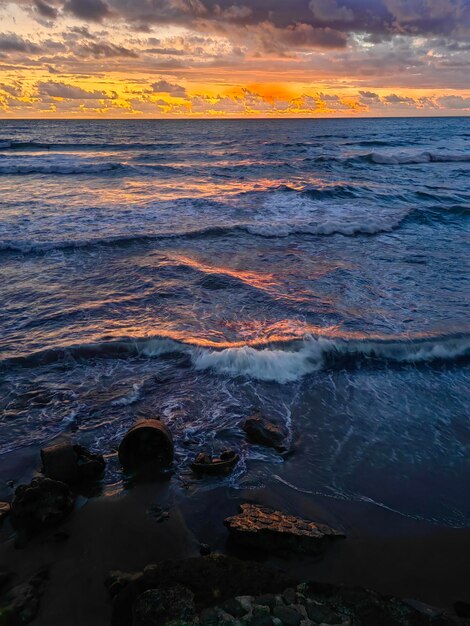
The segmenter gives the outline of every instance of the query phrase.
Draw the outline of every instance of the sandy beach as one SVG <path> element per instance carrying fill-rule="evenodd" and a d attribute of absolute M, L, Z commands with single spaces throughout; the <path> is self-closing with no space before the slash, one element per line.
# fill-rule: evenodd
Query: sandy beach
<path fill-rule="evenodd" d="M 0 561 L 3 569 L 14 572 L 16 582 L 21 582 L 43 567 L 49 569 L 49 577 L 34 626 L 103 626 L 110 623 L 112 604 L 104 584 L 110 571 L 138 572 L 149 564 L 198 556 L 201 543 L 207 543 L 213 551 L 260 562 L 283 570 L 295 580 L 324 582 L 347 586 L 372 588 L 381 593 L 416 599 L 429 604 L 451 610 L 456 600 L 470 602 L 470 565 L 467 557 L 470 546 L 470 531 L 466 529 L 450 529 L 408 519 L 372 505 L 348 503 L 328 498 L 304 498 L 285 489 L 242 492 L 223 488 L 187 495 L 169 484 L 137 484 L 123 495 L 94 498 L 81 504 L 60 528 L 67 537 L 57 536 L 57 529 L 42 533 L 20 549 L 15 548 L 9 525 L 5 524 L 1 534 Z M 345 530 L 348 538 L 334 544 L 320 558 L 303 555 L 276 556 L 236 547 L 230 542 L 222 521 L 226 516 L 235 514 L 242 502 L 259 503 L 338 526 Z M 168 517 L 158 521 L 160 511 L 168 511 Z"/>

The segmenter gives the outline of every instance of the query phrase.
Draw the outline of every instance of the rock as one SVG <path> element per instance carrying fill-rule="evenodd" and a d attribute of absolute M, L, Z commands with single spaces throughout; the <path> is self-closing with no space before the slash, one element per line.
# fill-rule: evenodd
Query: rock
<path fill-rule="evenodd" d="M 42 469 L 42 473 L 48 478 L 61 481 L 71 485 L 78 483 L 87 482 L 98 479 L 103 474 L 105 467 L 105 462 L 103 456 L 90 453 L 87 449 L 80 445 L 73 445 L 67 442 L 61 442 L 42 449 L 41 451 Z"/>
<path fill-rule="evenodd" d="M 288 589 L 284 590 L 282 594 L 281 594 L 284 601 L 287 605 L 296 603 L 297 598 L 295 589 L 291 588 L 286 588 Z"/>
<path fill-rule="evenodd" d="M 461 601 L 458 601 L 454 603 L 454 608 L 455 612 L 459 617 L 469 619 L 470 617 L 470 603 Z"/>
<path fill-rule="evenodd" d="M 210 555 L 212 551 L 210 546 L 207 544 L 200 544 L 199 550 L 201 556 L 206 556 Z"/>
<path fill-rule="evenodd" d="M 10 513 L 11 509 L 11 505 L 7 502 L 0 502 L 0 524 L 3 522 Z"/>
<path fill-rule="evenodd" d="M 296 610 L 287 606 L 276 607 L 273 611 L 273 616 L 281 620 L 285 626 L 299 626 L 303 618 Z"/>
<path fill-rule="evenodd" d="M 254 599 L 257 605 L 266 606 L 272 611 L 276 605 L 276 597 L 272 594 L 264 594 Z"/>
<path fill-rule="evenodd" d="M 138 597 L 133 606 L 133 626 L 163 626 L 174 620 L 179 621 L 186 622 L 193 619 L 195 614 L 194 596 L 191 591 L 181 585 L 177 585 L 173 587 L 147 590 Z"/>
<path fill-rule="evenodd" d="M 15 625 L 30 623 L 36 616 L 39 610 L 40 602 L 48 576 L 47 570 L 43 569 L 38 572 L 26 582 L 15 586 L 2 596 L 0 600 L 0 623 L 3 625 Z"/>
<path fill-rule="evenodd" d="M 248 612 L 246 609 L 237 599 L 233 598 L 228 600 L 220 605 L 220 608 L 226 613 L 236 618 L 240 618 L 244 616 Z"/>
<path fill-rule="evenodd" d="M 56 525 L 68 516 L 73 509 L 75 498 L 68 485 L 62 482 L 44 478 L 36 478 L 28 485 L 19 485 L 15 491 L 11 507 L 12 524 L 15 529 L 31 534 L 44 528 Z"/>
<path fill-rule="evenodd" d="M 120 462 L 123 468 L 127 471 L 133 471 L 151 468 L 158 469 L 170 465 L 174 457 L 174 449 L 172 436 L 168 428 L 161 421 L 150 419 L 146 419 L 138 422 L 128 431 L 121 442 L 118 452 Z"/>
<path fill-rule="evenodd" d="M 201 474 L 220 475 L 229 473 L 237 463 L 239 460 L 239 455 L 232 450 L 226 450 L 218 457 L 214 458 L 210 455 L 206 453 L 199 453 L 194 461 L 191 465 L 191 469 L 197 474 Z"/>
<path fill-rule="evenodd" d="M 199 618 L 199 623 L 203 626 L 219 626 L 220 622 L 219 614 L 217 610 L 213 608 L 209 608 L 202 611 Z"/>
<path fill-rule="evenodd" d="M 297 552 L 315 554 L 319 552 L 328 540 L 345 536 L 342 533 L 326 525 L 292 516 L 256 504 L 242 504 L 240 514 L 225 519 L 224 524 L 228 529 L 233 539 L 242 544 L 268 551 L 282 551 L 291 550 Z"/>
<path fill-rule="evenodd" d="M 268 614 L 263 614 L 259 615 L 255 615 L 249 622 L 250 626 L 274 626 L 275 623 L 272 617 Z"/>
<path fill-rule="evenodd" d="M 260 413 L 257 413 L 246 420 L 243 425 L 243 429 L 245 432 L 248 440 L 253 443 L 265 446 L 272 447 L 280 452 L 287 452 L 288 448 L 285 443 L 286 435 L 278 426 L 265 419 Z"/>
<path fill-rule="evenodd" d="M 136 598 L 146 590 L 167 586 L 181 585 L 193 591 L 198 611 L 234 597 L 241 602 L 240 597 L 248 594 L 277 593 L 295 582 L 282 571 L 253 562 L 248 562 L 218 554 L 208 556 L 161 562 L 155 565 L 147 566 L 139 579 L 126 585 L 115 598 L 113 606 L 112 626 L 128 626 L 131 622 L 132 606 Z"/>
<path fill-rule="evenodd" d="M 312 603 L 308 604 L 306 608 L 307 612 L 308 618 L 317 624 L 340 624 L 343 622 L 343 618 L 339 616 L 327 606 L 317 603 Z"/>

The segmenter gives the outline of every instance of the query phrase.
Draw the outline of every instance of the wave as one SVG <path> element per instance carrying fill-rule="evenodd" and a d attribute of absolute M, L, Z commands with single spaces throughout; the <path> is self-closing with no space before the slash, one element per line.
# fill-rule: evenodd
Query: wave
<path fill-rule="evenodd" d="M 442 152 L 438 153 L 434 152 L 423 152 L 419 154 L 383 154 L 373 152 L 363 158 L 375 164 L 388 164 L 392 165 L 407 164 L 437 163 L 458 162 L 470 162 L 470 154 L 458 153 L 454 153 L 454 154 Z"/>
<path fill-rule="evenodd" d="M 33 175 L 37 174 L 58 175 L 93 175 L 105 173 L 112 171 L 122 171 L 128 167 L 120 163 L 111 162 L 95 163 L 74 163 L 70 164 L 66 163 L 52 163 L 29 163 L 7 164 L 0 164 L 0 175 Z"/>
<path fill-rule="evenodd" d="M 189 339 L 183 340 L 161 335 L 150 338 L 125 338 L 115 341 L 57 347 L 22 356 L 7 358 L 0 362 L 1 366 L 7 368 L 14 366 L 31 367 L 72 359 L 76 360 L 100 358 L 155 358 L 170 354 L 189 357 L 194 368 L 200 371 L 209 370 L 219 375 L 231 377 L 242 377 L 283 384 L 296 381 L 311 373 L 324 369 L 334 369 L 356 366 L 360 363 L 423 364 L 442 363 L 453 364 L 470 358 L 470 334 L 465 334 L 433 337 L 425 336 L 386 338 L 350 337 L 346 334 L 345 335 L 307 336 L 301 339 L 271 342 L 264 340 L 253 341 L 249 344 L 219 344 L 207 340 Z"/>
<path fill-rule="evenodd" d="M 438 163 L 463 163 L 470 162 L 470 154 L 466 153 L 458 153 L 436 152 L 422 151 L 424 152 L 414 154 L 402 153 L 390 154 L 375 152 L 344 156 L 329 156 L 307 157 L 303 161 L 313 161 L 319 163 L 326 163 L 330 162 L 345 163 L 364 162 L 377 165 L 404 165 L 415 164 Z"/>
<path fill-rule="evenodd" d="M 28 141 L 24 142 L 0 139 L 0 150 L 22 150 L 26 151 L 30 150 L 39 151 L 71 151 L 94 150 L 124 151 L 145 150 L 154 150 L 170 148 L 181 148 L 181 143 L 173 142 L 154 142 L 150 143 L 142 142 L 119 143 L 99 142 L 65 143 L 51 143 L 35 141 Z"/>

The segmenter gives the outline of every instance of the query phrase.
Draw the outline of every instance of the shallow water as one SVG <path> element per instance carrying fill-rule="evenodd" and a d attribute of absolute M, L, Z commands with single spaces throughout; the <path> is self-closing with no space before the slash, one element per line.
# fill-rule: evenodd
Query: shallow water
<path fill-rule="evenodd" d="M 455 526 L 470 524 L 469 419 L 470 348 L 469 311 L 470 119 L 453 118 L 365 120 L 1 122 L 0 136 L 0 247 L 3 305 L 0 310 L 0 450 L 6 462 L 0 468 L 0 480 L 10 480 L 12 463 L 28 472 L 37 449 L 64 431 L 109 456 L 106 484 L 110 493 L 125 484 L 113 453 L 123 432 L 139 416 L 159 415 L 173 428 L 177 449 L 176 479 L 196 490 L 220 484 L 218 479 L 201 482 L 191 477 L 186 465 L 202 445 L 217 450 L 228 444 L 241 452 L 242 462 L 228 482 L 235 486 L 275 485 L 277 480 L 301 491 L 375 502 L 405 514 Z M 257 407 L 285 427 L 296 453 L 288 459 L 245 443 L 239 422 Z"/>

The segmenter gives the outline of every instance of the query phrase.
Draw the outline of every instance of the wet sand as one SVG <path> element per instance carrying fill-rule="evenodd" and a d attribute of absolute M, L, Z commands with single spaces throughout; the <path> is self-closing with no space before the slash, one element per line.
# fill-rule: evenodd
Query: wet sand
<path fill-rule="evenodd" d="M 69 533 L 69 539 L 58 541 L 52 531 L 35 538 L 23 549 L 15 549 L 7 523 L 1 531 L 0 561 L 2 567 L 16 573 L 18 583 L 43 566 L 49 566 L 50 576 L 34 626 L 102 626 L 110 623 L 111 605 L 104 584 L 109 570 L 140 571 L 149 563 L 198 555 L 200 542 L 208 543 L 214 551 L 224 552 L 244 558 L 253 558 L 285 570 L 296 579 L 369 587 L 383 593 L 413 598 L 444 608 L 451 608 L 456 600 L 470 601 L 470 529 L 449 529 L 406 518 L 370 504 L 360 504 L 318 497 L 305 497 L 286 488 L 240 491 L 223 488 L 186 494 L 170 484 L 146 484 L 135 486 L 123 495 L 90 499 L 78 508 L 61 527 Z M 295 555 L 288 558 L 243 552 L 231 546 L 223 522 L 223 518 L 236 512 L 243 501 L 256 502 L 338 526 L 346 531 L 347 539 L 335 542 L 320 559 Z M 169 510 L 169 517 L 160 523 L 154 518 L 160 508 Z"/>

